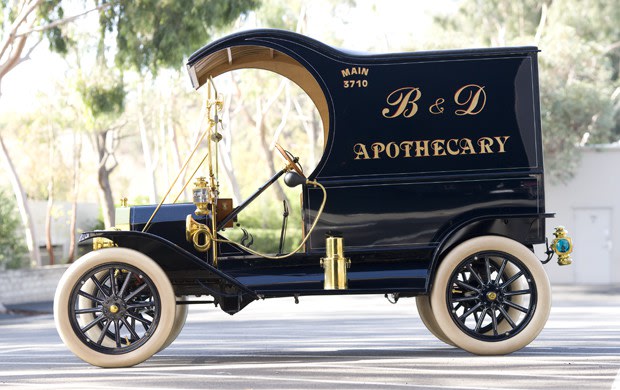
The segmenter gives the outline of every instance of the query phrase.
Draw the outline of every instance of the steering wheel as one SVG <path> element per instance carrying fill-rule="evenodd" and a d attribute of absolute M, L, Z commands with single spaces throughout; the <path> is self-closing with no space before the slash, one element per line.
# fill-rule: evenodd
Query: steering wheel
<path fill-rule="evenodd" d="M 289 152 L 285 150 L 282 146 L 277 143 L 276 142 L 275 147 L 286 161 L 288 169 L 292 169 L 301 176 L 305 178 L 302 167 L 299 162 L 299 158 L 295 157 Z"/>

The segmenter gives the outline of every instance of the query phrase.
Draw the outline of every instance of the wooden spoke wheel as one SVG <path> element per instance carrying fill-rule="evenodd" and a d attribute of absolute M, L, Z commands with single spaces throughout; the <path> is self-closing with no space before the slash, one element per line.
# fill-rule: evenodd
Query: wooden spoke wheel
<path fill-rule="evenodd" d="M 532 251 L 521 244 L 508 238 L 493 236 L 484 236 L 469 240 L 457 246 L 444 258 L 437 271 L 431 295 L 431 306 L 438 328 L 456 345 L 472 353 L 483 355 L 494 355 L 511 353 L 528 345 L 542 330 L 548 318 L 551 302 L 550 285 L 546 274 L 541 264 Z"/>
<path fill-rule="evenodd" d="M 54 308 L 56 327 L 62 339 L 71 351 L 86 362 L 103 367 L 125 367 L 135 365 L 147 359 L 164 347 L 172 333 L 175 321 L 176 307 L 176 299 L 171 285 L 166 275 L 154 261 L 139 252 L 124 248 L 107 248 L 87 254 L 71 266 L 62 277 L 55 295 Z"/>

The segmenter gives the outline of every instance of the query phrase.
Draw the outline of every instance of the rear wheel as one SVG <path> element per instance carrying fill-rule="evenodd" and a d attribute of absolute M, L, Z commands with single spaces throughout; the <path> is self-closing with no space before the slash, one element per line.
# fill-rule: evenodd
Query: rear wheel
<path fill-rule="evenodd" d="M 534 340 L 543 328 L 548 318 L 551 304 L 550 285 L 546 274 L 539 260 L 530 250 L 518 242 L 504 237 L 484 236 L 469 240 L 455 247 L 443 260 L 437 270 L 431 296 L 431 305 L 438 327 L 456 345 L 472 353 L 483 355 L 495 355 L 511 353 L 524 347 Z"/>
<path fill-rule="evenodd" d="M 142 362 L 163 348 L 172 332 L 175 320 L 176 302 L 172 287 L 165 273 L 154 261 L 139 252 L 125 248 L 108 248 L 92 252 L 82 257 L 67 270 L 59 282 L 54 301 L 54 310 L 56 326 L 62 339 L 70 350 L 83 360 L 91 364 L 103 367 L 128 367 Z"/>

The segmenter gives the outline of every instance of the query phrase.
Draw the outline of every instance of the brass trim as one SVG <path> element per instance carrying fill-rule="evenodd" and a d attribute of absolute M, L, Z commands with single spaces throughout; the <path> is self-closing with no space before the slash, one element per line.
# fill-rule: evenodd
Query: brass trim
<path fill-rule="evenodd" d="M 113 247 L 117 247 L 117 244 L 113 243 L 115 242 L 105 237 L 95 237 L 93 240 L 93 251 L 99 250 L 101 249 Z"/>
<path fill-rule="evenodd" d="M 186 216 L 186 240 L 193 243 L 195 249 L 200 252 L 204 252 L 208 251 L 211 247 L 213 239 L 211 232 L 207 226 L 196 221 L 192 218 L 191 214 Z"/>
<path fill-rule="evenodd" d="M 193 196 L 193 202 L 197 207 L 194 213 L 197 215 L 207 215 L 209 212 L 209 197 L 208 184 L 205 177 L 198 177 L 194 184 L 194 188 L 192 192 Z"/>

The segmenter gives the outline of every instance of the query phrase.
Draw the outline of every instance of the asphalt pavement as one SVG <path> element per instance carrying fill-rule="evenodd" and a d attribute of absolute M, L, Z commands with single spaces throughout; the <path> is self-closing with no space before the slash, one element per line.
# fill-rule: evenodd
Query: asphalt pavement
<path fill-rule="evenodd" d="M 53 313 L 53 301 L 46 301 L 44 302 L 32 302 L 9 305 L 3 305 L 7 312 L 0 311 L 0 321 L 22 317 L 44 315 Z"/>
<path fill-rule="evenodd" d="M 620 286 L 560 286 L 553 288 L 553 306 L 547 326 L 535 341 L 522 350 L 506 356 L 476 356 L 442 343 L 427 331 L 418 316 L 413 299 L 401 299 L 395 306 L 378 296 L 302 297 L 298 306 L 290 298 L 255 302 L 236 315 L 230 316 L 211 306 L 199 305 L 191 307 L 187 323 L 180 336 L 171 346 L 140 365 L 124 369 L 102 369 L 85 364 L 67 350 L 55 331 L 50 302 L 10 306 L 11 313 L 0 316 L 0 387 L 16 388 L 133 389 L 177 388 L 252 389 L 373 389 L 413 388 L 418 389 L 620 389 Z"/>

